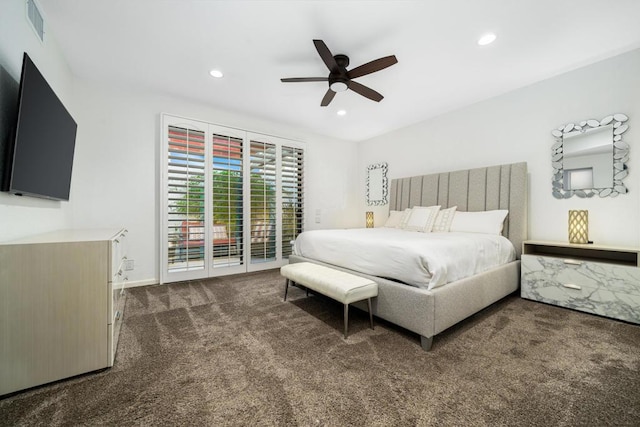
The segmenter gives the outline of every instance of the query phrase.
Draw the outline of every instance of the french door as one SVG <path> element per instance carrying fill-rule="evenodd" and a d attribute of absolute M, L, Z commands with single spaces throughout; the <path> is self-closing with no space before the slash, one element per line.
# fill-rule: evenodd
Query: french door
<path fill-rule="evenodd" d="M 300 143 L 168 115 L 162 115 L 161 195 L 162 215 L 160 235 L 161 243 L 161 283 L 203 278 L 279 267 L 286 263 L 291 250 L 291 241 L 302 231 L 304 223 L 304 146 Z"/>

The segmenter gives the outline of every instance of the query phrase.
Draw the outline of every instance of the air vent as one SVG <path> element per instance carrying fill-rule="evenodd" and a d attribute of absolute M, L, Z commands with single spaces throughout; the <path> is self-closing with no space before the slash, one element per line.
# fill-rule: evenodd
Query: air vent
<path fill-rule="evenodd" d="M 27 0 L 27 16 L 34 30 L 41 41 L 44 42 L 44 23 L 42 15 L 36 4 L 33 0 Z"/>

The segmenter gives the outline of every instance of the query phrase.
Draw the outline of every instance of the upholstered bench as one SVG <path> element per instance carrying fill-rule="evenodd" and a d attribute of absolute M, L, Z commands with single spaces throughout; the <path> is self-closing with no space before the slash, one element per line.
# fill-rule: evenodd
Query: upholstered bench
<path fill-rule="evenodd" d="M 371 280 L 324 266 L 307 262 L 284 265 L 281 269 L 281 275 L 286 278 L 284 300 L 286 301 L 289 284 L 293 282 L 338 301 L 344 304 L 344 337 L 346 340 L 348 333 L 348 310 L 351 303 L 367 299 L 371 328 L 374 329 L 371 305 L 371 298 L 378 295 L 377 283 Z"/>

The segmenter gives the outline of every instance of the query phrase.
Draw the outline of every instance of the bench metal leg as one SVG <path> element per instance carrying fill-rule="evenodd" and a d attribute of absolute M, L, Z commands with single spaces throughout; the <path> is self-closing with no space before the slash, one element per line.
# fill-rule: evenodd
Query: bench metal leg
<path fill-rule="evenodd" d="M 288 290 L 288 288 L 290 280 L 287 277 L 285 284 L 285 288 L 284 301 L 286 301 Z"/>
<path fill-rule="evenodd" d="M 370 319 L 370 324 L 372 331 L 374 328 L 372 312 L 371 302 L 371 298 L 369 298 L 367 299 L 369 315 Z"/>
<path fill-rule="evenodd" d="M 344 338 L 347 339 L 348 331 L 348 316 L 349 304 L 344 304 Z"/>

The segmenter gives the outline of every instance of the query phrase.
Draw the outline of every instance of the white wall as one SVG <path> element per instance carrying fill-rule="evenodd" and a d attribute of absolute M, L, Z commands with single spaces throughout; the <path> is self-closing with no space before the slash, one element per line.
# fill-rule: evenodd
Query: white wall
<path fill-rule="evenodd" d="M 306 200 L 307 218 L 306 229 L 355 226 L 357 221 L 358 204 L 354 196 L 357 186 L 357 172 L 353 167 L 357 162 L 357 144 L 313 135 L 301 130 L 155 93 L 145 93 L 134 90 L 103 86 L 93 82 L 76 81 L 75 97 L 77 108 L 78 132 L 71 195 L 73 202 L 73 226 L 77 228 L 110 227 L 125 226 L 129 231 L 130 257 L 134 259 L 136 268 L 129 276 L 131 282 L 146 283 L 156 282 L 159 276 L 159 228 L 160 208 L 159 199 L 160 113 L 164 112 L 185 117 L 300 141 L 306 142 Z M 321 223 L 315 224 L 315 211 L 321 209 Z"/>
<path fill-rule="evenodd" d="M 23 0 L 3 0 L 0 22 L 0 70 L 18 82 L 23 51 L 27 51 L 78 122 L 78 133 L 70 202 L 58 202 L 0 194 L 0 241 L 60 228 L 127 227 L 130 231 L 130 252 L 137 265 L 130 277 L 133 282 L 155 282 L 159 276 L 159 114 L 163 112 L 307 142 L 307 229 L 364 226 L 364 211 L 375 210 L 377 226 L 383 222 L 388 207 L 367 207 L 364 202 L 366 165 L 388 161 L 390 178 L 527 160 L 530 174 L 530 238 L 566 241 L 567 210 L 572 209 L 590 209 L 590 238 L 600 244 L 636 245 L 640 243 L 639 207 L 640 177 L 638 173 L 640 146 L 637 142 L 640 131 L 635 122 L 640 116 L 640 51 L 632 52 L 358 144 L 313 135 L 302 130 L 167 96 L 75 80 L 49 30 L 45 44 L 39 42 L 25 18 Z M 623 112 L 630 117 L 630 128 L 624 139 L 631 144 L 630 176 L 625 180 L 631 193 L 616 198 L 555 200 L 551 195 L 550 131 L 559 125 L 588 118 L 600 118 L 615 112 Z M 315 224 L 316 210 L 321 212 L 321 223 Z M 7 94 L 6 88 L 0 87 L 0 99 Z"/>
<path fill-rule="evenodd" d="M 589 209 L 589 238 L 599 244 L 634 246 L 640 245 L 640 72 L 640 50 L 636 50 L 429 120 L 359 143 L 359 190 L 361 226 L 364 222 L 364 210 L 376 211 L 376 225 L 382 225 L 390 207 L 367 207 L 364 203 L 366 165 L 388 161 L 390 178 L 404 177 L 429 173 L 523 161 L 528 162 L 529 178 L 529 238 L 550 240 L 567 241 L 568 209 Z M 551 130 L 563 124 L 594 118 L 599 119 L 617 112 L 628 114 L 630 127 L 623 139 L 631 145 L 629 168 L 631 175 L 624 181 L 631 193 L 614 198 L 571 199 L 557 200 L 551 195 L 551 181 L 552 173 L 550 149 L 554 142 Z"/>
<path fill-rule="evenodd" d="M 130 255 L 135 261 L 136 268 L 129 276 L 131 282 L 155 283 L 159 276 L 159 148 L 159 114 L 163 112 L 301 141 L 307 143 L 306 199 L 307 229 L 355 226 L 357 219 L 357 203 L 353 195 L 357 187 L 357 172 L 352 166 L 357 163 L 357 144 L 318 136 L 301 130 L 163 95 L 104 86 L 100 83 L 80 81 L 73 76 L 45 21 L 45 44 L 39 41 L 26 18 L 24 0 L 2 0 L 0 19 L 0 105 L 0 138 L 6 138 L 12 125 L 2 106 L 17 104 L 17 89 L 20 78 L 23 51 L 27 52 L 71 113 L 78 125 L 70 199 L 67 203 L 0 193 L 0 242 L 62 228 L 86 228 L 127 227 L 130 231 Z M 315 223 L 316 210 L 321 212 L 321 223 Z"/>
<path fill-rule="evenodd" d="M 76 120 L 77 116 L 72 97 L 73 89 L 73 77 L 52 34 L 45 23 L 45 43 L 40 42 L 25 16 L 25 0 L 2 0 L 0 15 L 0 129 L 1 147 L 10 135 L 10 127 L 16 123 L 11 123 L 5 108 L 17 103 L 17 88 L 20 78 L 23 54 L 26 51 L 59 97 Z M 0 241 L 8 240 L 55 229 L 70 227 L 71 221 L 70 213 L 73 202 L 61 202 L 25 197 L 14 196 L 0 191 Z"/>

